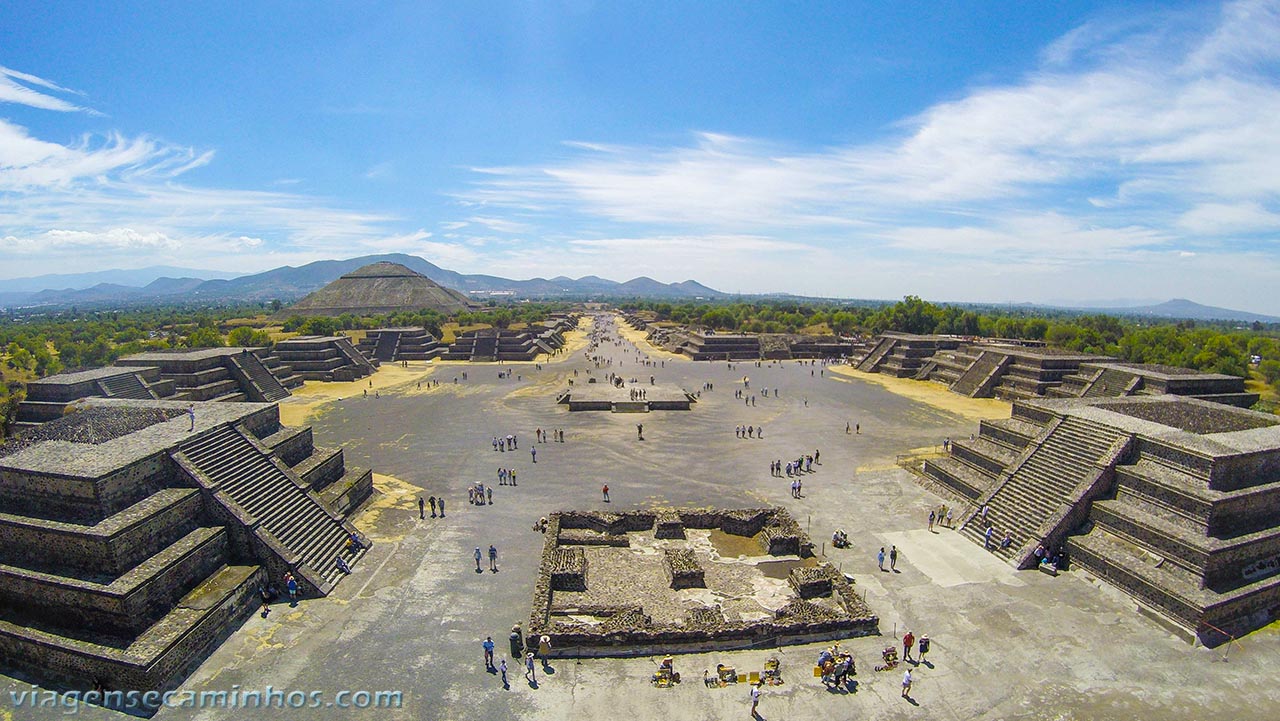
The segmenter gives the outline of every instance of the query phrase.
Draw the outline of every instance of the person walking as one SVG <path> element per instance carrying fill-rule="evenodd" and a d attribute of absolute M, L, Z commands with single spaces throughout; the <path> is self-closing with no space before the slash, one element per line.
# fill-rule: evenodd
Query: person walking
<path fill-rule="evenodd" d="M 425 519 L 425 501 L 420 495 L 418 498 L 418 503 L 420 515 L 420 519 Z"/>
<path fill-rule="evenodd" d="M 484 661 L 486 670 L 493 668 L 494 649 L 495 645 L 491 637 L 486 637 L 482 645 L 484 656 Z"/>
<path fill-rule="evenodd" d="M 505 658 L 500 661 L 499 668 L 502 684 L 504 689 L 509 688 L 507 673 L 508 668 L 506 659 Z"/>
<path fill-rule="evenodd" d="M 912 670 L 908 667 L 904 674 L 902 685 L 902 698 L 910 699 L 910 692 L 913 680 L 912 675 Z"/>
<path fill-rule="evenodd" d="M 536 463 L 537 448 L 535 447 L 530 447 L 532 462 Z"/>
<path fill-rule="evenodd" d="M 606 483 L 602 488 L 602 492 L 603 502 L 610 503 L 609 487 Z"/>
<path fill-rule="evenodd" d="M 480 547 L 476 547 L 473 554 L 476 567 L 476 572 L 481 574 L 482 570 L 481 565 L 481 561 L 483 557 Z"/>
<path fill-rule="evenodd" d="M 879 550 L 877 557 L 879 570 L 881 571 L 885 571 L 884 565 L 885 557 L 885 550 L 882 546 Z"/>
<path fill-rule="evenodd" d="M 525 661 L 526 671 L 525 676 L 531 683 L 536 684 L 536 675 L 534 659 L 534 653 L 531 652 L 526 653 Z"/>
<path fill-rule="evenodd" d="M 498 555 L 496 547 L 491 544 L 488 550 L 488 554 L 491 571 L 496 573 L 498 569 L 496 564 Z"/>
<path fill-rule="evenodd" d="M 751 685 L 750 694 L 751 703 L 750 714 L 752 718 L 758 718 L 759 716 L 757 709 L 760 698 L 761 692 L 759 683 Z"/>
<path fill-rule="evenodd" d="M 898 556 L 898 552 L 895 545 L 891 547 L 889 556 L 890 562 L 890 567 L 891 571 L 896 571 L 896 563 Z"/>

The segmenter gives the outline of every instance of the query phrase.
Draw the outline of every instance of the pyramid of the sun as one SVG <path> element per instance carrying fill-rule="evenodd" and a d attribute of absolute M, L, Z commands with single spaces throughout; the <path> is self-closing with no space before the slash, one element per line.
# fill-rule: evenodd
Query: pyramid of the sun
<path fill-rule="evenodd" d="M 348 313 L 355 315 L 376 315 L 400 311 L 414 311 L 430 309 L 449 314 L 466 310 L 469 304 L 467 297 L 461 293 L 444 287 L 403 265 L 387 262 L 379 262 L 362 267 L 343 276 L 307 296 L 281 314 L 288 316 L 336 316 Z"/>

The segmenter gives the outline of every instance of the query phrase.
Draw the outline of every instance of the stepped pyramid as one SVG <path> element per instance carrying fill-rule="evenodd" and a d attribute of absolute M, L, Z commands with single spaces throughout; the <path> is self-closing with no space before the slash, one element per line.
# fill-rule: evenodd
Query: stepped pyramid
<path fill-rule="evenodd" d="M 400 311 L 436 310 L 447 315 L 466 310 L 470 304 L 468 298 L 460 292 L 444 287 L 403 265 L 387 262 L 379 262 L 365 266 L 345 275 L 312 293 L 278 315 L 284 317 L 296 315 L 307 316 L 336 316 L 348 313 L 356 315 L 376 315 Z"/>

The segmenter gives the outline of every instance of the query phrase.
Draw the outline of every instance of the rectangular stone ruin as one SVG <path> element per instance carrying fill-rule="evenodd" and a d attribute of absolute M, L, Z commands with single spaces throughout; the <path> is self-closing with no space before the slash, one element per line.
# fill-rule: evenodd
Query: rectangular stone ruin
<path fill-rule="evenodd" d="M 812 543 L 786 511 L 779 508 L 697 509 L 621 513 L 567 512 L 550 514 L 526 638 L 535 643 L 542 634 L 551 637 L 554 656 L 630 656 L 804 643 L 878 633 L 878 620 L 844 576 L 812 556 Z"/>
<path fill-rule="evenodd" d="M 704 571 L 697 561 L 692 551 L 685 549 L 665 549 L 664 554 L 664 567 L 672 589 L 697 588 L 706 588 Z"/>

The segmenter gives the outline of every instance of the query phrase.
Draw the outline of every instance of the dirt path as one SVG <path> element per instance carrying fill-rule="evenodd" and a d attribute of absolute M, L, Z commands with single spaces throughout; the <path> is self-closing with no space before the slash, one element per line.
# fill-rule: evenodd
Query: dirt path
<path fill-rule="evenodd" d="M 828 366 L 826 370 L 830 373 L 879 385 L 892 393 L 960 416 L 976 422 L 984 419 L 1007 418 L 1011 412 L 1011 404 L 1001 400 L 985 398 L 971 398 L 953 393 L 940 383 L 893 377 L 882 374 L 861 372 L 849 366 Z"/>

